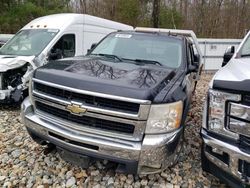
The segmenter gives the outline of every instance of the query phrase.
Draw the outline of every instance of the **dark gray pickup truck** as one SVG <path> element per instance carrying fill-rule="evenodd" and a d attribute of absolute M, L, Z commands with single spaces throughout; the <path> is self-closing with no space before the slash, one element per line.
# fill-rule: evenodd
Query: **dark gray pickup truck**
<path fill-rule="evenodd" d="M 200 61 L 200 52 L 195 35 L 192 31 L 137 28 L 136 30 L 115 32 L 110 34 L 90 50 L 87 56 L 49 62 L 48 64 L 35 70 L 30 85 L 29 97 L 22 103 L 22 117 L 29 133 L 34 140 L 40 144 L 53 144 L 62 153 L 73 154 L 72 162 L 76 156 L 87 156 L 92 159 L 99 158 L 118 162 L 117 171 L 136 174 L 137 173 L 144 174 L 160 172 L 176 162 L 182 143 L 185 121 L 195 86 L 199 77 Z"/>

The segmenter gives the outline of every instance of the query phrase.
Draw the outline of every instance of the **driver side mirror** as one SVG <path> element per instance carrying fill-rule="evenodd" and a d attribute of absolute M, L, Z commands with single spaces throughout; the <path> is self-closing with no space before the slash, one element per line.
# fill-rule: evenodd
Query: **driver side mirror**
<path fill-rule="evenodd" d="M 223 57 L 222 67 L 226 65 L 230 60 L 231 59 L 235 52 L 235 46 L 229 46 L 226 51 Z"/>
<path fill-rule="evenodd" d="M 93 43 L 91 46 L 91 48 L 87 50 L 87 54 L 88 53 L 97 46 L 97 43 Z"/>
<path fill-rule="evenodd" d="M 199 66 L 196 62 L 195 64 L 190 64 L 188 67 L 187 74 L 194 72 L 198 72 Z"/>
<path fill-rule="evenodd" d="M 200 55 L 198 54 L 194 54 L 194 62 L 196 63 L 200 63 Z"/>

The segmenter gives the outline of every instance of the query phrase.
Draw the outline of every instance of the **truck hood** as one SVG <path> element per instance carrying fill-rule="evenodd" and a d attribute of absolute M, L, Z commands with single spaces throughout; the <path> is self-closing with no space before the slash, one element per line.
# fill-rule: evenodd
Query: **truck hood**
<path fill-rule="evenodd" d="M 213 88 L 218 89 L 231 90 L 243 92 L 250 92 L 250 58 L 248 57 L 246 58 L 240 58 L 234 59 L 236 58 L 231 59 L 229 63 L 224 67 L 219 70 L 215 75 L 213 79 Z"/>
<path fill-rule="evenodd" d="M 5 72 L 9 70 L 17 68 L 22 66 L 28 62 L 32 62 L 34 60 L 35 56 L 20 56 L 4 55 L 0 55 L 0 72 Z"/>
<path fill-rule="evenodd" d="M 51 62 L 44 66 L 37 69 L 34 74 L 34 78 L 45 81 L 61 85 L 88 91 L 96 92 L 114 95 L 145 100 L 153 100 L 160 90 L 170 82 L 176 74 L 174 70 L 154 65 L 138 65 L 130 63 L 120 62 L 112 62 L 104 60 L 100 58 L 80 57 L 76 58 Z"/>

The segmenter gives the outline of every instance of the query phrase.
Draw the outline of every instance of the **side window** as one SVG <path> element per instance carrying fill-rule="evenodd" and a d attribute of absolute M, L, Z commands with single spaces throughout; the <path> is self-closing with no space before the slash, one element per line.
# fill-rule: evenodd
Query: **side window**
<path fill-rule="evenodd" d="M 75 54 L 75 35 L 73 34 L 64 34 L 59 40 L 53 47 L 51 51 L 52 54 L 56 53 L 56 57 L 52 59 L 57 59 L 69 57 L 73 57 Z"/>

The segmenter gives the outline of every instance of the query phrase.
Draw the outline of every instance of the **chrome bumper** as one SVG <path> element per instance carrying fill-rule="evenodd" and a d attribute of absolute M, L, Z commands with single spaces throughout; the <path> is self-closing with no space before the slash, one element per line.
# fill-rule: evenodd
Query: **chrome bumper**
<path fill-rule="evenodd" d="M 180 140 L 182 133 L 182 128 L 172 133 L 157 135 L 145 135 L 142 142 L 131 141 L 107 137 L 76 130 L 62 125 L 57 122 L 49 121 L 39 116 L 34 112 L 32 104 L 30 102 L 29 98 L 26 98 L 22 104 L 21 109 L 21 114 L 23 122 L 28 129 L 46 139 L 46 141 L 53 143 L 57 143 L 68 148 L 72 151 L 77 151 L 85 155 L 94 156 L 99 156 L 101 158 L 118 159 L 117 162 L 122 161 L 136 161 L 138 165 L 136 173 L 143 174 L 147 174 L 159 172 L 167 168 L 168 166 L 173 164 L 177 158 L 180 147 Z M 85 147 L 80 144 L 90 146 L 94 147 Z M 81 143 L 79 144 L 73 144 L 75 143 Z"/>
<path fill-rule="evenodd" d="M 221 169 L 234 177 L 240 181 L 248 185 L 250 185 L 250 177 L 246 177 L 238 170 L 239 168 L 239 160 L 242 160 L 247 162 L 250 163 L 250 154 L 244 152 L 237 147 L 207 135 L 203 129 L 201 133 L 202 134 L 202 138 L 204 143 L 204 148 L 202 148 L 207 159 Z M 229 157 L 228 164 L 219 159 L 208 152 L 205 149 L 206 145 L 211 147 L 213 152 L 217 154 L 221 155 L 224 153 L 228 154 Z"/>

